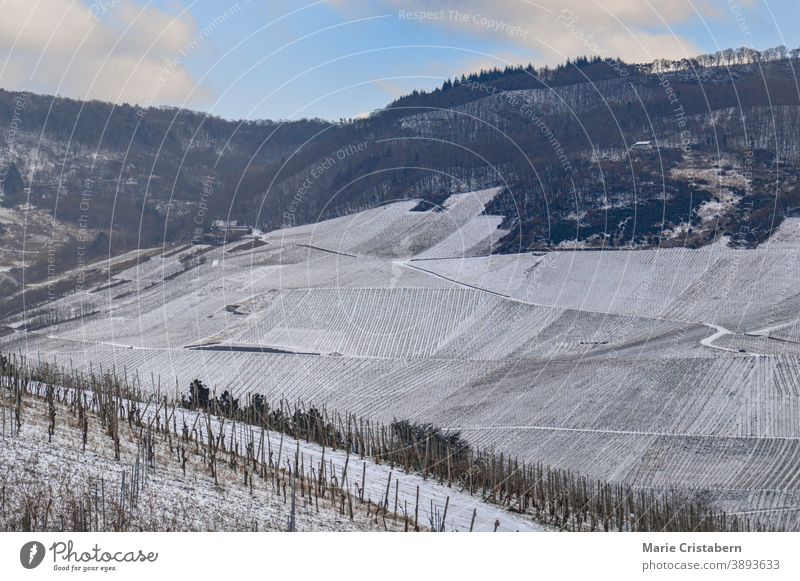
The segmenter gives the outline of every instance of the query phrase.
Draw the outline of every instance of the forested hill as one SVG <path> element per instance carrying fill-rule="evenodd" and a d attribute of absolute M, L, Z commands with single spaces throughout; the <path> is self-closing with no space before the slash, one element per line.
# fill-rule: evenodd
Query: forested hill
<path fill-rule="evenodd" d="M 506 188 L 486 210 L 503 216 L 509 233 L 496 248 L 502 253 L 548 247 L 703 246 L 727 234 L 734 245 L 751 246 L 765 240 L 783 217 L 798 210 L 797 168 L 800 161 L 800 95 L 796 78 L 800 52 L 780 47 L 761 52 L 739 49 L 678 61 L 631 64 L 616 60 L 579 58 L 555 68 L 511 67 L 450 79 L 435 91 L 411 93 L 363 120 L 233 121 L 173 108 L 147 108 L 0 91 L 0 129 L 4 136 L 2 205 L 11 209 L 30 203 L 68 224 L 87 224 L 92 232 L 104 231 L 93 251 L 114 254 L 123 249 L 185 239 L 199 225 L 205 228 L 212 219 L 230 217 L 267 229 L 315 221 L 360 210 L 400 198 L 444 199 L 448 193 L 499 185 Z"/>

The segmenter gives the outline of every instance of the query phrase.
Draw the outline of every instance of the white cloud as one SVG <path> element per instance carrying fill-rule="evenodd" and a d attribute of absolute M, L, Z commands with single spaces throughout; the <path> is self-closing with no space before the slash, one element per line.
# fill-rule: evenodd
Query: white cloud
<path fill-rule="evenodd" d="M 408 93 L 408 90 L 400 86 L 398 83 L 387 80 L 377 80 L 372 82 L 376 87 L 394 99 L 396 99 Z"/>
<path fill-rule="evenodd" d="M 0 21 L 0 86 L 9 89 L 22 89 L 73 96 L 78 98 L 137 103 L 144 105 L 187 102 L 191 104 L 201 103 L 209 97 L 207 90 L 196 85 L 196 81 L 186 67 L 182 54 L 197 36 L 197 25 L 188 13 L 169 13 L 150 6 L 145 7 L 129 0 L 92 0 L 91 4 L 76 0 L 6 0 L 2 6 L 3 17 Z"/>
<path fill-rule="evenodd" d="M 719 18 L 719 6 L 715 7 L 710 0 L 495 0 L 490 3 L 483 0 L 375 0 L 371 5 L 376 12 L 393 14 L 407 20 L 419 20 L 421 24 L 440 27 L 452 32 L 506 42 L 530 52 L 530 60 L 550 64 L 562 62 L 568 57 L 597 54 L 601 56 L 618 57 L 630 62 L 642 62 L 660 58 L 684 58 L 694 56 L 701 51 L 690 39 L 672 32 L 671 27 L 701 18 Z M 336 6 L 343 11 L 361 10 L 363 5 L 354 6 L 337 1 Z M 414 11 L 426 13 L 415 18 Z M 749 4 L 753 0 L 739 0 L 743 4 Z"/>

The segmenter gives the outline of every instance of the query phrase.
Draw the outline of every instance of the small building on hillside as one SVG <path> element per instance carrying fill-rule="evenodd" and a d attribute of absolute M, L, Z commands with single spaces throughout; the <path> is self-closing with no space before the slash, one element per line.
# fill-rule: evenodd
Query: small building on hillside
<path fill-rule="evenodd" d="M 630 148 L 631 151 L 643 151 L 652 150 L 654 147 L 652 141 L 646 140 L 641 140 L 643 141 L 638 141 L 631 145 Z"/>
<path fill-rule="evenodd" d="M 251 234 L 253 229 L 249 226 L 241 224 L 238 220 L 216 220 L 212 223 L 211 230 L 223 234 L 228 235 L 232 234 L 241 235 Z"/>
<path fill-rule="evenodd" d="M 252 227 L 242 224 L 237 220 L 214 220 L 209 228 L 205 228 L 199 227 L 195 228 L 191 238 L 193 244 L 203 244 L 220 245 L 238 240 L 243 237 L 252 234 Z"/>

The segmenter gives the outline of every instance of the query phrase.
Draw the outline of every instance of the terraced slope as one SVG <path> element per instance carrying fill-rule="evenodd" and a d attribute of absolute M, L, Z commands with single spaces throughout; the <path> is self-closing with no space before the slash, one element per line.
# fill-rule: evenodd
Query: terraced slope
<path fill-rule="evenodd" d="M 718 245 L 702 250 L 560 252 L 507 256 L 471 256 L 471 251 L 490 240 L 472 233 L 492 192 L 452 196 L 441 211 L 415 212 L 411 203 L 399 203 L 317 225 L 273 232 L 255 249 L 189 247 L 171 256 L 152 258 L 99 287 L 61 299 L 28 316 L 29 322 L 56 311 L 66 314 L 49 325 L 25 331 L 22 318 L 13 322 L 18 332 L 0 338 L 0 347 L 86 369 L 102 365 L 138 375 L 144 383 L 184 386 L 197 377 L 219 389 L 258 390 L 276 396 L 297 397 L 382 420 L 408 418 L 460 430 L 472 443 L 599 477 L 650 487 L 700 488 L 722 509 L 751 513 L 786 528 L 800 529 L 800 463 L 800 352 L 795 331 L 800 295 L 800 249 L 791 220 L 775 240 L 755 250 L 733 250 Z"/>

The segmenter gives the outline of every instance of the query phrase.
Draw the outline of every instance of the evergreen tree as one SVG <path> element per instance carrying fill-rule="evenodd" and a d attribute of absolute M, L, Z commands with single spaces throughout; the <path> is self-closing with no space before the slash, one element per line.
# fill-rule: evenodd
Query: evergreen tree
<path fill-rule="evenodd" d="M 233 397 L 231 393 L 226 389 L 217 400 L 217 405 L 220 411 L 223 416 L 229 416 L 235 413 L 239 408 L 239 400 Z"/>
<path fill-rule="evenodd" d="M 10 207 L 25 202 L 25 184 L 22 176 L 16 164 L 12 162 L 9 167 L 4 177 L 0 182 L 2 189 L 2 195 L 0 198 L 4 207 Z"/>
<path fill-rule="evenodd" d="M 191 409 L 207 409 L 210 401 L 210 389 L 204 385 L 202 381 L 198 379 L 194 379 L 189 386 L 189 392 L 188 396 L 181 396 L 181 406 Z"/>

